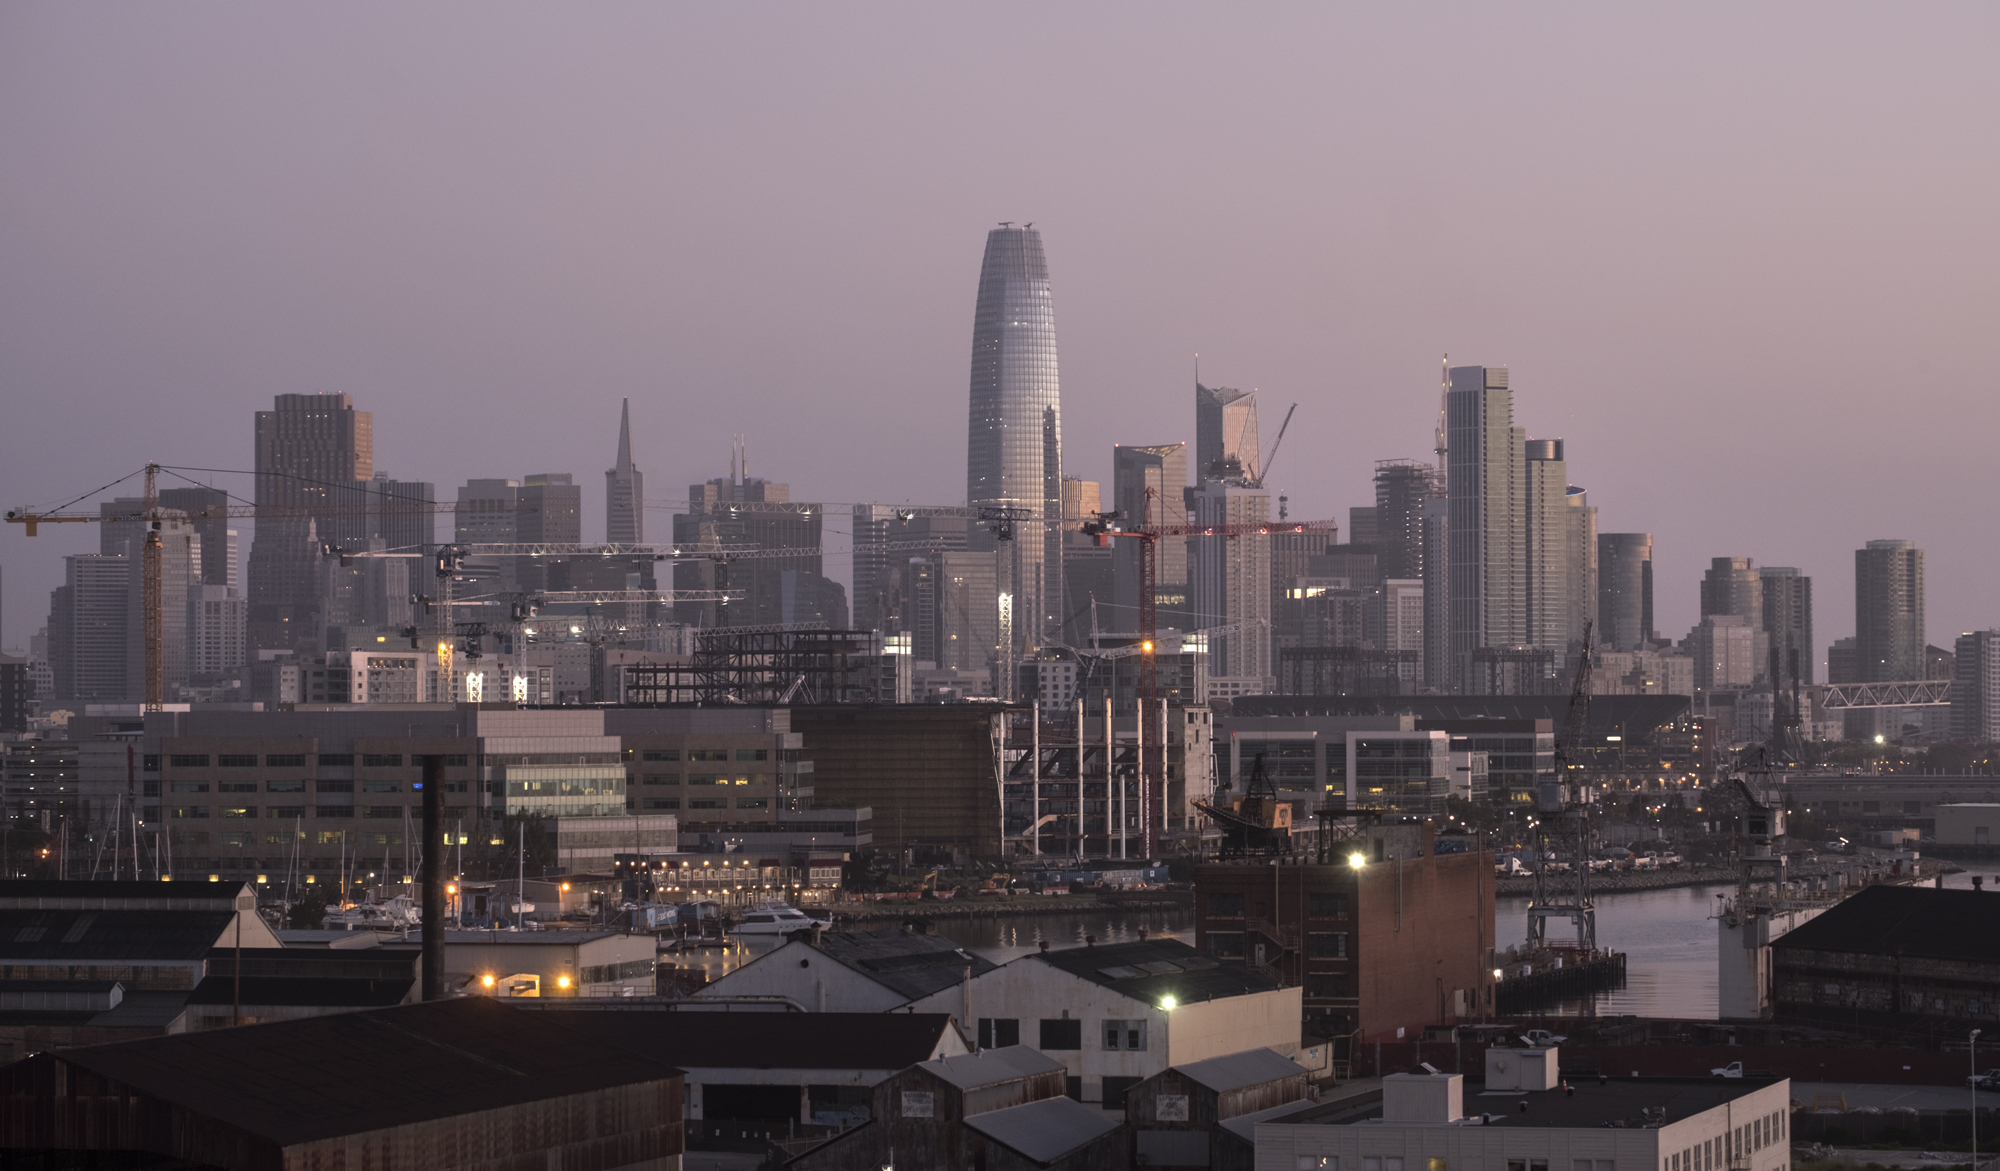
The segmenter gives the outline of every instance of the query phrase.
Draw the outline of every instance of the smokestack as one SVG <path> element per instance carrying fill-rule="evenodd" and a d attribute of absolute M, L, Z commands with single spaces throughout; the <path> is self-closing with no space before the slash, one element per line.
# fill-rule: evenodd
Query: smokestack
<path fill-rule="evenodd" d="M 442 869 L 445 853 L 442 838 L 443 755 L 429 754 L 422 757 L 422 860 L 421 873 L 422 895 L 422 999 L 427 1002 L 444 998 L 444 942 L 445 902 Z"/>

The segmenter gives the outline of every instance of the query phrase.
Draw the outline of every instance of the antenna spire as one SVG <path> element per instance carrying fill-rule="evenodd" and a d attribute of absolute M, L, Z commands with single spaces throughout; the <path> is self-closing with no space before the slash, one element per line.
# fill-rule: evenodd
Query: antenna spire
<path fill-rule="evenodd" d="M 1448 451 L 1446 417 L 1449 387 L 1449 359 L 1446 351 L 1441 360 L 1441 378 L 1440 403 L 1434 435 L 1434 451 L 1437 463 L 1438 473 L 1442 477 L 1447 475 L 1447 455 Z"/>

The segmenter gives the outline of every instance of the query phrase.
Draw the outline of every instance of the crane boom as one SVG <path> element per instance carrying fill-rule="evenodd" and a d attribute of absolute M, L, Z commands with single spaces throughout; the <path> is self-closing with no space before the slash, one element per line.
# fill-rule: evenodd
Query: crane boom
<path fill-rule="evenodd" d="M 1288 409 L 1270 449 L 1261 460 L 1254 487 L 1262 487 L 1268 477 L 1270 467 L 1275 458 L 1298 404 L 1293 402 Z"/>

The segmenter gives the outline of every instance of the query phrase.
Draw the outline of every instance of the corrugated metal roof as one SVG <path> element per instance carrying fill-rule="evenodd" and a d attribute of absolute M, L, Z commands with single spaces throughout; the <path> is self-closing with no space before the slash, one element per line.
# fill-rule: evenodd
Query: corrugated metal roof
<path fill-rule="evenodd" d="M 682 1068 L 827 1069 L 901 1070 L 930 1059 L 955 1029 L 949 1014 L 664 1011 L 618 1007 L 565 1008 L 556 1000 L 533 1010 L 599 1042 Z"/>
<path fill-rule="evenodd" d="M 468 998 L 66 1050 L 50 1056 L 278 1144 L 288 1145 L 497 1109 L 560 1096 L 671 1079 L 678 1070 L 598 1043 L 538 1013 L 517 1010 L 486 998 Z"/>
<path fill-rule="evenodd" d="M 1015 1045 L 923 1062 L 921 1067 L 961 1090 L 996 1084 L 1063 1069 L 1062 1063 L 1029 1046 Z"/>
<path fill-rule="evenodd" d="M 60 903 L 97 900 L 174 902 L 189 910 L 189 904 L 212 904 L 223 909 L 229 909 L 246 884 L 239 882 L 207 883 L 188 883 L 133 881 L 31 880 L 0 880 L 0 909 L 32 909 L 51 902 Z"/>
<path fill-rule="evenodd" d="M 965 1118 L 964 1124 L 1038 1163 L 1050 1163 L 1117 1128 L 1121 1123 L 1120 1116 L 1078 1102 L 1065 1095 L 975 1115 Z"/>
<path fill-rule="evenodd" d="M 1894 954 L 1985 962 L 2000 961 L 2000 893 L 1882 885 L 1865 888 L 1809 922 L 1772 942 L 1778 952 L 1801 950 L 1888 955 Z"/>
<path fill-rule="evenodd" d="M 1167 938 L 1039 952 L 1014 962 L 1042 962 L 1150 1004 L 1158 1004 L 1170 995 L 1180 1004 L 1269 991 L 1282 987 L 1277 981 L 1243 966 L 1225 966 L 1178 939 Z"/>
<path fill-rule="evenodd" d="M 201 960 L 217 945 L 236 914 L 229 910 L 58 910 L 0 909 L 0 962 L 21 963 L 41 961 L 63 962 Z"/>
<path fill-rule="evenodd" d="M 1221 1127 L 1254 1146 L 1256 1125 L 1261 1122 L 1279 1121 L 1293 1115 L 1303 1113 L 1317 1108 L 1320 1104 L 1307 1098 L 1220 1121 Z"/>
<path fill-rule="evenodd" d="M 1175 1071 L 1210 1090 L 1222 1092 L 1308 1074 L 1306 1070 L 1289 1059 L 1267 1048 L 1260 1048 L 1172 1067 Z"/>
<path fill-rule="evenodd" d="M 827 957 L 864 974 L 912 1001 L 963 982 L 968 964 L 975 978 L 998 966 L 942 936 L 888 930 L 858 933 L 828 933 L 821 937 L 819 948 Z"/>
<path fill-rule="evenodd" d="M 188 1004 L 208 1006 L 224 1005 L 350 1008 L 377 1008 L 401 1004 L 410 996 L 416 981 L 409 975 L 399 979 L 347 979 L 337 978 L 244 976 L 239 987 L 231 974 L 206 976 L 187 998 Z"/>

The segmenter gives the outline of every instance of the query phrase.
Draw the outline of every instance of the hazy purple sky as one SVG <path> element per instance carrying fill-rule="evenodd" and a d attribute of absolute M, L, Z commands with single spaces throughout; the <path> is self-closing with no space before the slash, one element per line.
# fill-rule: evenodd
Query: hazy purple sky
<path fill-rule="evenodd" d="M 1991 348 L 2000 301 L 2000 9 L 1990 5 L 910 5 L 101 4 L 13 2 L 0 7 L 0 492 L 6 506 L 58 502 L 145 462 L 248 468 L 252 413 L 279 392 L 346 391 L 375 415 L 377 468 L 451 489 L 465 478 L 570 470 L 586 485 L 587 535 L 599 535 L 620 396 L 632 395 L 637 455 L 656 501 L 726 470 L 731 433 L 749 433 L 752 469 L 824 501 L 957 502 L 963 497 L 970 323 L 984 231 L 999 219 L 1037 222 L 1055 282 L 1069 471 L 1104 479 L 1112 444 L 1192 440 L 1192 355 L 1210 381 L 1262 390 L 1267 420 L 1302 404 L 1271 478 L 1304 517 L 1369 503 L 1373 459 L 1428 454 L 1440 361 L 1511 365 L 1518 420 L 1535 436 L 1560 436 L 1606 530 L 1656 533 L 1660 631 L 1685 634 L 1709 556 L 1798 566 L 1816 578 L 1818 642 L 1852 633 L 1852 550 L 1870 538 L 1912 537 L 1928 552 L 1930 640 L 2000 623 Z M 5 644 L 16 647 L 42 622 L 63 552 L 95 548 L 95 530 L 4 530 Z"/>

